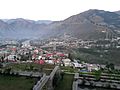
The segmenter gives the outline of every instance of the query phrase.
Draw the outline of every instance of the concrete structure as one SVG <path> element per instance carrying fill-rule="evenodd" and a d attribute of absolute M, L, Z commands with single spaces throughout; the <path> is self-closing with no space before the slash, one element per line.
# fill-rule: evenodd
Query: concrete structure
<path fill-rule="evenodd" d="M 59 66 L 56 66 L 53 70 L 49 76 L 48 77 L 45 73 L 43 76 L 37 83 L 38 84 L 34 85 L 33 90 L 45 90 L 43 89 L 48 90 L 54 90 L 53 84 L 53 80 L 55 75 L 58 75 L 60 78 L 60 70 Z M 58 73 L 59 74 L 57 74 L 57 73 Z"/>
<path fill-rule="evenodd" d="M 89 90 L 89 87 L 93 88 L 91 89 L 104 88 L 102 89 L 106 88 L 104 89 L 108 88 L 106 89 L 120 90 L 120 83 L 119 79 L 115 79 L 113 78 L 112 80 L 112 78 L 108 76 L 104 76 L 104 75 L 100 77 L 100 78 L 99 82 L 98 79 L 97 81 L 94 75 L 89 75 L 85 74 L 79 75 L 79 73 L 75 73 L 73 84 L 72 89 L 75 90 L 85 90 L 85 88 L 88 90 Z"/>

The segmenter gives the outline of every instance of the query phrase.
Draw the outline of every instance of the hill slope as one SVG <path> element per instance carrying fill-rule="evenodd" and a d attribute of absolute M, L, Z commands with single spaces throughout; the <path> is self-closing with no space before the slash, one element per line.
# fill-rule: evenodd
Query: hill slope
<path fill-rule="evenodd" d="M 120 29 L 120 24 L 119 26 L 120 20 L 120 15 L 117 14 L 113 12 L 111 12 L 100 10 L 88 10 L 88 11 L 81 13 L 77 15 L 72 16 L 68 18 L 63 21 L 55 22 L 52 23 L 49 28 L 55 31 L 55 34 L 53 35 L 57 35 L 59 32 L 59 34 L 63 34 L 65 32 L 73 36 L 84 39 L 94 39 L 105 38 L 105 32 L 108 32 L 109 34 L 113 34 L 113 36 L 116 35 L 117 32 L 115 30 L 119 31 Z"/>

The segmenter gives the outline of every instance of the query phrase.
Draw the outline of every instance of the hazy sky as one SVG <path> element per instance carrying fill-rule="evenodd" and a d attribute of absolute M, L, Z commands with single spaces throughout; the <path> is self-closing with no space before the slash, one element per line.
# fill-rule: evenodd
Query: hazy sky
<path fill-rule="evenodd" d="M 74 15 L 89 9 L 98 9 L 110 11 L 115 11 L 120 10 L 120 0 L 0 0 L 0 18 L 5 19 L 18 18 L 22 18 L 36 20 L 62 20 L 69 17 L 70 16 Z"/>

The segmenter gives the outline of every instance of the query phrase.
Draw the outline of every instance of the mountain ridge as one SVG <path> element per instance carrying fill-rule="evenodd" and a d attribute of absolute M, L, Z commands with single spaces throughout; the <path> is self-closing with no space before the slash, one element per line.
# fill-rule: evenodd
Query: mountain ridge
<path fill-rule="evenodd" d="M 43 38 L 55 37 L 64 35 L 64 33 L 66 33 L 72 36 L 83 39 L 104 39 L 105 37 L 105 32 L 107 32 L 113 36 L 114 37 L 117 35 L 119 35 L 120 27 L 119 22 L 120 24 L 120 15 L 115 12 L 103 11 L 105 10 L 90 9 L 90 10 L 80 13 L 76 15 L 71 16 L 64 20 L 60 21 L 44 21 L 44 20 L 40 22 L 41 21 L 28 20 L 20 18 L 16 19 L 7 20 L 2 22 L 2 20 L 0 20 L 0 36 L 1 34 L 3 38 L 7 38 L 5 37 L 8 36 L 12 38 L 13 38 L 14 35 L 14 38 L 30 38 L 34 37 Z M 6 29 L 7 33 L 2 31 L 4 30 L 5 31 Z M 111 36 L 108 37 L 112 38 Z M 8 32 L 9 34 L 9 35 L 7 34 Z"/>

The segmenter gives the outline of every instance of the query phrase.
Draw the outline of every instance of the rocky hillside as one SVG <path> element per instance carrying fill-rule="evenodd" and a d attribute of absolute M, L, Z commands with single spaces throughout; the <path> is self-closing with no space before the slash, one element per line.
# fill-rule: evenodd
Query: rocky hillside
<path fill-rule="evenodd" d="M 82 13 L 72 16 L 68 18 L 63 21 L 55 22 L 52 23 L 49 28 L 51 29 L 51 27 L 54 32 L 55 30 L 55 35 L 62 34 L 65 32 L 73 36 L 84 39 L 96 39 L 105 38 L 106 32 L 108 32 L 110 36 L 109 36 L 111 39 L 111 33 L 112 35 L 112 36 L 116 36 L 120 30 L 120 24 L 119 26 L 120 20 L 120 15 L 117 14 L 113 12 L 111 12 L 100 10 L 90 10 L 86 11 Z"/>

